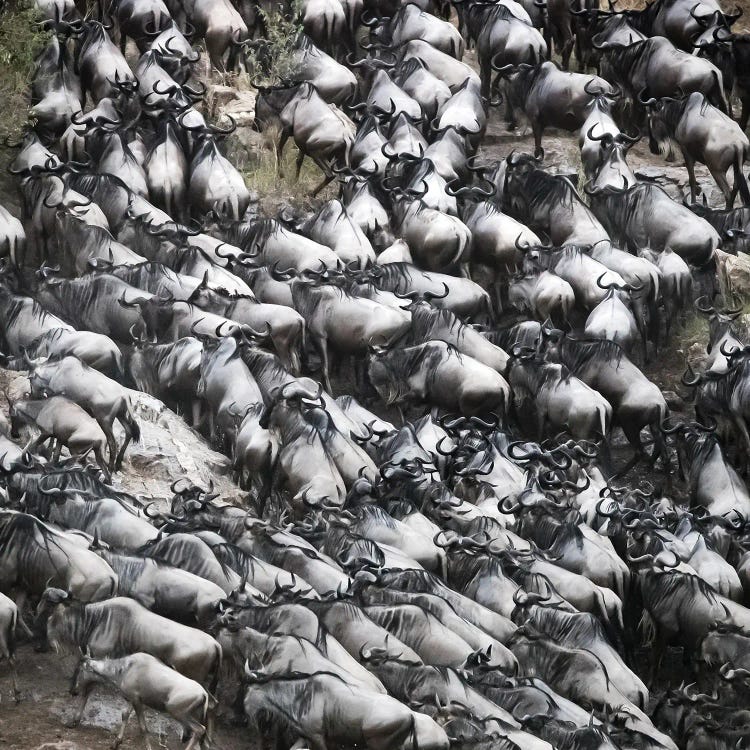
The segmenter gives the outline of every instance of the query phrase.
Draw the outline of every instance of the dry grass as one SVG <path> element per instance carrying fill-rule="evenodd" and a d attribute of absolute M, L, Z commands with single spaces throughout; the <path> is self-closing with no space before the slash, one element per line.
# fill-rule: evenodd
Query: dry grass
<path fill-rule="evenodd" d="M 299 152 L 291 140 L 287 142 L 282 159 L 282 176 L 278 176 L 278 164 L 275 148 L 278 136 L 274 131 L 261 134 L 246 129 L 242 132 L 231 139 L 229 157 L 241 172 L 249 189 L 258 193 L 263 214 L 273 215 L 284 205 L 299 209 L 312 210 L 323 202 L 336 196 L 337 190 L 335 181 L 324 189 L 314 198 L 310 195 L 323 179 L 323 174 L 309 158 L 304 161 L 299 180 L 295 180 L 296 160 Z"/>

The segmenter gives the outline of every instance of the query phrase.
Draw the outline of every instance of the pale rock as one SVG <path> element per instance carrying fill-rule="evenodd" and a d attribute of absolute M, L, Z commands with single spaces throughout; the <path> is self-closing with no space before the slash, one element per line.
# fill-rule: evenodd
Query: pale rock
<path fill-rule="evenodd" d="M 734 294 L 746 300 L 750 298 L 750 255 L 741 252 L 736 255 L 731 255 L 717 248 L 715 255 L 717 266 L 717 273 L 722 294 L 728 299 Z"/>
<path fill-rule="evenodd" d="M 677 393 L 671 390 L 667 390 L 662 392 L 668 407 L 672 411 L 676 411 L 680 412 L 684 410 L 686 405 L 684 399 Z"/>
<path fill-rule="evenodd" d="M 209 116 L 214 119 L 217 117 L 221 109 L 229 104 L 236 96 L 236 92 L 234 88 L 230 86 L 216 84 L 209 86 L 206 99 Z"/>
<path fill-rule="evenodd" d="M 225 104 L 218 107 L 216 111 L 216 121 L 218 126 L 224 128 L 228 127 L 230 123 L 229 115 L 234 120 L 238 128 L 252 127 L 254 123 L 256 94 L 252 91 L 234 91 L 235 97 Z"/>
<path fill-rule="evenodd" d="M 184 420 L 169 409 L 158 399 L 137 391 L 130 391 L 136 418 L 141 428 L 141 441 L 137 444 L 131 443 L 126 453 L 123 470 L 115 479 L 121 478 L 123 489 L 138 494 L 146 494 L 158 499 L 167 499 L 171 497 L 170 485 L 177 479 L 183 477 L 195 484 L 206 487 L 213 481 L 215 489 L 226 502 L 238 502 L 242 494 L 232 480 L 231 462 L 227 457 L 213 450 L 203 438 L 188 426 Z"/>

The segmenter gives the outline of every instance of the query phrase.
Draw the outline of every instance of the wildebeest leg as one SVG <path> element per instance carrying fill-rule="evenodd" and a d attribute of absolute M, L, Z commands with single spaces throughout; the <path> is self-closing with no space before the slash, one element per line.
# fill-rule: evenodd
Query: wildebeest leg
<path fill-rule="evenodd" d="M 112 423 L 103 419 L 97 419 L 98 424 L 102 429 L 105 435 L 107 441 L 109 456 L 109 466 L 110 472 L 114 472 L 117 456 L 117 445 L 112 428 Z"/>
<path fill-rule="evenodd" d="M 741 113 L 739 121 L 740 128 L 744 131 L 746 130 L 750 121 L 750 93 L 742 95 L 741 100 Z"/>
<path fill-rule="evenodd" d="M 566 41 L 561 51 L 561 66 L 563 70 L 569 70 L 570 64 L 570 59 L 573 47 L 573 38 L 571 34 L 570 39 Z"/>
<path fill-rule="evenodd" d="M 191 707 L 188 715 L 184 716 L 183 723 L 184 734 L 183 735 L 183 740 L 188 739 L 188 743 L 184 750 L 194 750 L 201 745 L 202 740 L 206 734 L 206 728 L 196 719 L 191 715 L 193 711 L 198 711 L 200 707 L 196 705 Z"/>
<path fill-rule="evenodd" d="M 198 399 L 194 399 L 191 403 L 191 407 L 192 427 L 197 429 L 200 426 L 202 409 L 201 401 Z"/>
<path fill-rule="evenodd" d="M 20 591 L 15 597 L 15 602 L 18 612 L 18 617 L 17 622 L 28 638 L 33 639 L 34 635 L 33 632 L 25 621 L 23 615 L 23 611 L 25 607 L 27 598 L 27 593 L 24 591 Z"/>
<path fill-rule="evenodd" d="M 650 425 L 649 429 L 652 435 L 654 445 L 652 459 L 652 465 L 661 456 L 663 464 L 663 468 L 668 477 L 671 472 L 671 467 L 670 458 L 666 443 L 659 424 L 655 423 Z"/>
<path fill-rule="evenodd" d="M 322 375 L 325 388 L 331 394 L 332 390 L 329 372 L 329 360 L 326 340 L 317 336 L 313 338 L 314 344 L 319 354 L 321 359 Z"/>
<path fill-rule="evenodd" d="M 316 197 L 320 191 L 333 181 L 335 175 L 332 173 L 328 174 L 325 174 L 324 178 L 319 185 L 315 188 L 311 194 L 311 197 Z"/>
<path fill-rule="evenodd" d="M 296 158 L 295 169 L 295 182 L 299 181 L 302 165 L 304 161 L 306 154 L 302 149 L 298 147 L 298 153 Z"/>
<path fill-rule="evenodd" d="M 75 712 L 69 726 L 75 727 L 79 726 L 81 721 L 89 698 L 94 688 L 94 684 L 89 684 L 84 687 L 78 707 L 77 711 Z M 77 676 L 81 666 L 81 662 L 79 661 L 73 674 L 71 681 L 71 692 L 77 680 Z"/>
<path fill-rule="evenodd" d="M 16 666 L 15 656 L 9 656 L 7 660 L 9 665 L 11 679 L 11 683 L 15 702 L 19 703 L 21 698 L 20 691 L 18 687 L 18 678 Z"/>
<path fill-rule="evenodd" d="M 695 201 L 700 190 L 696 180 L 694 168 L 695 166 L 695 161 L 683 148 L 682 152 L 688 174 L 691 198 L 691 202 Z"/>
<path fill-rule="evenodd" d="M 151 750 L 151 746 L 144 711 L 142 705 L 135 703 L 133 706 L 139 726 L 141 732 L 143 736 L 147 750 Z"/>
<path fill-rule="evenodd" d="M 277 166 L 277 171 L 279 178 L 284 176 L 282 165 L 283 152 L 285 144 L 290 136 L 290 132 L 288 128 L 283 128 L 280 134 L 276 150 Z"/>
<path fill-rule="evenodd" d="M 622 476 L 630 471 L 641 460 L 645 457 L 644 449 L 640 437 L 640 426 L 623 421 L 621 425 L 626 438 L 634 450 L 634 455 L 626 464 L 623 468 L 614 474 L 613 479 Z"/>
<path fill-rule="evenodd" d="M 324 178 L 320 184 L 315 188 L 311 194 L 312 197 L 314 197 L 335 178 L 335 173 L 331 170 L 334 162 L 333 157 L 328 163 L 319 157 L 311 156 L 314 162 L 323 173 L 324 174 Z"/>
<path fill-rule="evenodd" d="M 104 445 L 98 442 L 93 448 L 95 456 L 96 462 L 99 467 L 102 471 L 107 479 L 111 478 L 110 474 L 104 453 Z"/>
<path fill-rule="evenodd" d="M 116 750 L 122 742 L 125 730 L 133 710 L 133 706 L 129 705 L 122 711 L 120 728 L 113 744 L 113 750 Z M 146 739 L 147 745 L 148 748 L 148 739 Z"/>
<path fill-rule="evenodd" d="M 539 120 L 539 118 L 535 118 L 532 127 L 534 137 L 535 149 L 534 156 L 537 158 L 543 158 L 544 154 L 544 151 L 541 145 L 544 126 Z"/>
<path fill-rule="evenodd" d="M 57 463 L 60 459 L 62 448 L 62 443 L 59 439 L 54 441 L 54 448 L 52 458 L 52 463 Z"/>
<path fill-rule="evenodd" d="M 724 197 L 726 202 L 726 209 L 728 210 L 732 208 L 739 186 L 735 183 L 735 187 L 731 189 L 724 173 L 719 170 L 716 170 L 709 167 L 709 171 L 716 182 Z"/>
<path fill-rule="evenodd" d="M 491 63 L 491 58 L 483 58 L 480 61 L 480 70 L 481 92 L 482 96 L 490 99 L 490 89 L 492 72 Z"/>

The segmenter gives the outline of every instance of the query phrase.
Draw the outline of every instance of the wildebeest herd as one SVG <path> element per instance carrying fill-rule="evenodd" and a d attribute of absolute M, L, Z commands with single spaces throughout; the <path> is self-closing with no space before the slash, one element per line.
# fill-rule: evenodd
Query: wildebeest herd
<path fill-rule="evenodd" d="M 21 220 L 0 207 L 0 314 L 4 368 L 29 373 L 27 397 L 6 391 L 10 419 L 0 426 L 0 655 L 16 692 L 17 641 L 78 656 L 70 684 L 78 722 L 93 689 L 104 683 L 127 700 L 116 745 L 133 710 L 148 745 L 147 707 L 169 714 L 182 726 L 188 749 L 212 746 L 214 721 L 245 720 L 248 742 L 281 748 L 576 750 L 728 750 L 745 747 L 750 736 L 750 497 L 744 480 L 750 467 L 750 349 L 737 298 L 717 292 L 716 253 L 747 249 L 750 213 L 746 168 L 750 103 L 750 37 L 731 30 L 739 16 L 708 0 L 655 0 L 643 10 L 604 9 L 591 0 L 306 0 L 280 9 L 262 0 L 101 0 L 95 8 L 70 0 L 35 0 L 47 35 L 30 84 L 30 117 L 9 167 L 21 195 Z M 244 66 L 257 90 L 255 125 L 277 135 L 279 166 L 290 137 L 297 148 L 297 173 L 307 156 L 341 192 L 309 214 L 290 208 L 265 217 L 223 148 L 235 122 L 207 120 L 205 58 L 224 77 Z M 141 432 L 132 388 L 156 396 L 229 456 L 247 503 L 241 507 L 176 476 L 170 507 L 117 490 L 116 476 Z M 694 307 L 709 321 L 708 360 L 682 375 L 695 414 L 671 415 L 664 394 L 643 372 Z M 682 203 L 629 167 L 628 152 L 645 135 L 654 154 L 685 160 L 690 190 Z M 533 130 L 535 154 L 512 151 L 493 163 L 481 151 L 491 107 Z M 548 127 L 580 133 L 581 174 L 562 174 L 544 163 L 543 135 Z M 276 63 L 270 21 L 277 12 L 299 19 L 290 77 L 267 83 Z M 706 165 L 726 203 L 715 209 L 700 199 L 694 164 Z M 662 664 L 668 646 L 681 648 L 683 664 Z M 731 115 L 734 95 L 742 102 L 739 124 Z M 461 59 L 473 47 L 479 72 Z M 637 481 L 643 466 L 657 486 Z"/>

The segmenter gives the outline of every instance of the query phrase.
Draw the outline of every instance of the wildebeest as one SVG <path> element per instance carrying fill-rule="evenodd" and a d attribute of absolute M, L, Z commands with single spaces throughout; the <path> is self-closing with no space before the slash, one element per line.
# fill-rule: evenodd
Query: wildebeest
<path fill-rule="evenodd" d="M 721 71 L 709 61 L 676 49 L 668 39 L 658 36 L 626 44 L 606 42 L 599 46 L 602 55 L 601 74 L 621 86 L 635 104 L 639 104 L 641 95 L 644 90 L 651 96 L 659 98 L 664 96 L 673 97 L 698 92 L 702 93 L 709 102 L 725 113 L 728 109 L 723 87 L 723 77 Z"/>
<path fill-rule="evenodd" d="M 750 204 L 750 190 L 743 169 L 750 156 L 750 141 L 734 120 L 711 104 L 703 93 L 694 92 L 678 99 L 663 97 L 658 100 L 652 99 L 647 103 L 650 146 L 653 153 L 661 152 L 667 158 L 674 158 L 673 142 L 679 146 L 688 172 L 691 191 L 691 200 L 695 200 L 698 189 L 694 169 L 696 160 L 705 164 L 724 195 L 727 209 L 731 209 L 738 192 L 744 205 Z M 726 172 L 732 168 L 734 183 L 731 189 L 726 179 Z"/>
<path fill-rule="evenodd" d="M 120 728 L 114 744 L 115 748 L 121 743 L 129 717 L 135 711 L 139 726 L 149 748 L 147 727 L 143 709 L 150 708 L 163 711 L 173 717 L 189 736 L 186 750 L 192 750 L 200 745 L 205 734 L 210 741 L 210 715 L 216 702 L 201 685 L 164 664 L 158 659 L 146 653 L 136 653 L 125 657 L 97 659 L 83 657 L 76 671 L 75 681 L 70 691 L 74 695 L 83 694 L 73 724 L 79 723 L 93 688 L 98 684 L 114 687 L 128 702 L 127 708 L 123 710 Z"/>
<path fill-rule="evenodd" d="M 541 145 L 543 130 L 548 126 L 556 126 L 568 130 L 577 130 L 583 125 L 596 98 L 590 87 L 594 85 L 605 94 L 612 95 L 616 92 L 611 84 L 602 78 L 562 71 L 553 63 L 548 61 L 535 65 L 508 65 L 499 70 L 500 75 L 507 77 L 507 89 L 509 116 L 513 118 L 516 107 L 524 112 L 532 125 L 535 143 L 535 156 L 541 156 L 544 152 Z"/>
<path fill-rule="evenodd" d="M 615 417 L 635 451 L 635 455 L 627 468 L 646 455 L 640 434 L 643 427 L 649 427 L 655 442 L 651 460 L 656 461 L 659 456 L 666 460 L 667 455 L 661 432 L 661 425 L 668 412 L 667 405 L 659 388 L 645 377 L 616 343 L 598 340 L 577 340 L 558 333 L 548 340 L 547 359 L 564 364 L 571 372 L 604 396 L 612 406 Z"/>
<path fill-rule="evenodd" d="M 282 677 L 274 677 L 246 670 L 247 687 L 244 700 L 245 712 L 254 727 L 261 711 L 271 713 L 291 739 L 307 740 L 314 748 L 325 748 L 329 743 L 360 744 L 368 750 L 381 750 L 421 746 L 415 713 L 389 695 L 380 695 L 349 685 L 334 673 L 322 672 L 310 674 L 292 672 Z M 286 708 L 286 701 L 293 705 L 304 710 L 291 711 Z M 434 728 L 434 734 L 440 735 L 440 730 Z"/>
<path fill-rule="evenodd" d="M 122 386 L 101 373 L 92 369 L 74 357 L 67 356 L 58 361 L 43 361 L 32 363 L 29 377 L 32 396 L 43 397 L 53 394 L 64 396 L 85 409 L 96 420 L 106 436 L 109 453 L 109 470 L 113 471 L 121 466 L 126 449 L 131 440 L 138 442 L 140 438 L 140 428 L 134 416 L 129 394 Z M 113 430 L 114 420 L 118 420 L 125 430 L 125 438 L 118 452 Z"/>
<path fill-rule="evenodd" d="M 72 455 L 83 455 L 92 450 L 99 466 L 108 477 L 109 472 L 105 452 L 107 438 L 96 420 L 77 404 L 62 396 L 54 396 L 40 400 L 22 400 L 14 402 L 11 406 L 10 412 L 13 434 L 17 436 L 22 425 L 38 429 L 40 433 L 28 448 L 33 450 L 50 440 L 55 444 L 52 460 L 56 463 L 59 459 L 62 448 L 67 447 Z"/>
<path fill-rule="evenodd" d="M 462 354 L 453 346 L 441 341 L 429 341 L 423 344 L 401 350 L 395 349 L 372 353 L 368 370 L 371 381 L 387 403 L 407 404 L 425 402 L 467 415 L 480 414 L 495 410 L 503 414 L 509 402 L 509 389 L 507 383 L 499 373 L 471 357 Z"/>
<path fill-rule="evenodd" d="M 605 439 L 609 433 L 612 414 L 612 408 L 603 396 L 573 375 L 564 365 L 548 364 L 533 358 L 518 356 L 511 360 L 508 372 L 508 378 L 516 403 L 516 411 L 521 416 L 529 405 L 533 412 L 537 439 L 542 440 L 550 431 L 556 435 L 561 429 L 570 432 L 575 439 Z"/>
<path fill-rule="evenodd" d="M 78 601 L 85 602 L 98 601 L 112 596 L 117 587 L 117 577 L 108 564 L 91 551 L 80 546 L 74 538 L 63 532 L 55 530 L 31 515 L 4 510 L 0 515 L 0 540 L 2 544 L 2 567 L 0 575 L 0 590 L 17 593 L 23 603 L 27 595 L 41 595 L 50 583 L 65 586 Z"/>
<path fill-rule="evenodd" d="M 634 252 L 643 247 L 659 252 L 667 249 L 673 251 L 691 265 L 701 267 L 709 265 L 713 258 L 713 251 L 720 245 L 720 237 L 710 224 L 689 211 L 686 207 L 672 200 L 662 188 L 654 183 L 640 182 L 627 189 L 607 187 L 592 194 L 592 208 L 609 233 L 615 243 Z"/>
<path fill-rule="evenodd" d="M 150 612 L 133 600 L 125 597 L 116 597 L 90 604 L 75 600 L 62 589 L 47 588 L 37 609 L 37 625 L 51 646 L 59 650 L 79 648 L 84 651 L 88 650 L 92 658 L 117 658 L 140 652 L 148 653 L 215 693 L 222 657 L 220 646 L 212 637 L 198 630 L 175 622 Z"/>
<path fill-rule="evenodd" d="M 109 563 L 118 576 L 118 595 L 131 598 L 153 612 L 180 622 L 207 626 L 219 610 L 219 604 L 226 596 L 224 590 L 214 583 L 189 572 L 160 561 L 133 553 L 123 553 L 101 548 L 97 553 Z"/>

